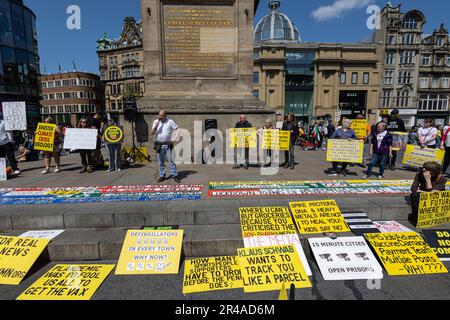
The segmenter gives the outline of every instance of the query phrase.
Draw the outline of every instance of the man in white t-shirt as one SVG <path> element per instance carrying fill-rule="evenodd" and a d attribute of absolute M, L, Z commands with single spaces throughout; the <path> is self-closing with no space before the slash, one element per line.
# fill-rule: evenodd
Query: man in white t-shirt
<path fill-rule="evenodd" d="M 419 143 L 422 148 L 428 147 L 429 148 L 436 148 L 437 141 L 436 140 L 438 131 L 437 131 L 436 127 L 434 127 L 432 119 L 426 119 L 424 123 L 424 127 L 421 128 L 420 127 L 418 131 Z"/>
<path fill-rule="evenodd" d="M 158 155 L 160 164 L 160 175 L 157 182 L 163 182 L 166 178 L 166 168 L 165 163 L 166 155 L 170 166 L 171 175 L 177 183 L 181 182 L 178 176 L 177 168 L 174 162 L 172 157 L 173 139 L 174 133 L 178 128 L 177 124 L 172 120 L 167 118 L 167 112 L 163 110 L 159 112 L 159 118 L 154 121 L 151 132 L 151 136 L 156 134 L 155 143 L 155 149 Z"/>

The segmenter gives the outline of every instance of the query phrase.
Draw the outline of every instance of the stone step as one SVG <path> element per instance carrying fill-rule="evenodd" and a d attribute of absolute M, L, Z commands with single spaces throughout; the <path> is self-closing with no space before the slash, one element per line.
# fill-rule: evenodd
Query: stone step
<path fill-rule="evenodd" d="M 0 231 L 21 230 L 62 229 L 87 228 L 140 228 L 144 226 L 179 225 L 206 225 L 239 224 L 239 207 L 288 206 L 290 201 L 302 201 L 315 199 L 308 197 L 289 197 L 272 199 L 263 198 L 257 199 L 223 200 L 177 201 L 120 203 L 39 205 L 0 206 Z M 346 198 L 335 198 L 342 212 L 363 211 L 373 220 L 405 220 L 412 210 L 403 196 L 372 196 L 374 197 Z M 321 197 L 319 199 L 333 199 L 333 197 Z"/>

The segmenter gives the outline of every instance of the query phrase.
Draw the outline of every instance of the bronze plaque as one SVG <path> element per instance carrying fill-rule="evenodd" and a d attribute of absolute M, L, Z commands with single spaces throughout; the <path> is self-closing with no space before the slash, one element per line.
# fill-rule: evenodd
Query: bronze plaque
<path fill-rule="evenodd" d="M 169 77 L 198 77 L 202 78 L 219 77 L 237 77 L 238 32 L 236 22 L 236 13 L 235 4 L 226 5 L 181 4 L 162 3 L 162 25 L 163 35 L 162 39 L 164 52 L 163 58 L 164 76 Z"/>

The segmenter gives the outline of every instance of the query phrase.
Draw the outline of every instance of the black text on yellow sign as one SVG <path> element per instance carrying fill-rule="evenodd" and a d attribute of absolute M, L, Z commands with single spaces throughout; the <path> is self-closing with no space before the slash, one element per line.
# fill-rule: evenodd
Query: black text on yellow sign
<path fill-rule="evenodd" d="M 288 207 L 248 207 L 246 208 L 240 208 L 240 218 L 243 238 L 258 236 L 263 236 L 283 234 L 296 234 L 297 232 L 289 211 Z"/>
<path fill-rule="evenodd" d="M 116 144 L 122 142 L 124 137 L 123 132 L 123 127 L 115 126 L 110 126 L 106 128 L 104 135 L 104 137 L 107 143 L 112 144 Z"/>
<path fill-rule="evenodd" d="M 285 245 L 281 246 L 252 248 L 238 249 L 238 263 L 242 271 L 243 283 L 245 292 L 278 291 L 282 288 L 283 282 L 288 288 L 292 283 L 297 288 L 307 288 L 312 286 L 306 274 L 305 270 L 293 245 Z"/>
<path fill-rule="evenodd" d="M 225 257 L 202 258 L 194 259 L 185 261 L 185 266 L 183 282 L 183 294 L 221 290 L 241 288 L 243 287 L 241 270 L 237 263 L 237 256 L 223 256 Z"/>
<path fill-rule="evenodd" d="M 418 218 L 417 228 L 428 228 L 448 223 L 450 222 L 450 191 L 441 191 L 443 192 L 422 193 L 420 197 L 419 211 Z"/>
<path fill-rule="evenodd" d="M 296 202 L 290 203 L 291 210 L 298 227 L 301 234 L 312 234 L 328 232 L 349 232 L 350 230 L 345 221 L 335 200 L 323 200 L 321 201 L 312 201 Z"/>
<path fill-rule="evenodd" d="M 56 265 L 47 272 L 19 296 L 16 300 L 89 300 L 100 286 L 113 269 L 115 265 Z"/>
<path fill-rule="evenodd" d="M 39 239 L 16 237 L 12 237 L 0 236 L 0 284 L 18 285 L 22 280 L 45 248 L 49 244 L 49 239 Z"/>
<path fill-rule="evenodd" d="M 372 247 L 375 251 L 386 270 L 389 275 L 407 275 L 424 274 L 447 273 L 448 271 L 428 244 L 424 241 L 420 235 L 414 232 L 404 232 L 402 233 L 373 233 L 364 235 Z"/>

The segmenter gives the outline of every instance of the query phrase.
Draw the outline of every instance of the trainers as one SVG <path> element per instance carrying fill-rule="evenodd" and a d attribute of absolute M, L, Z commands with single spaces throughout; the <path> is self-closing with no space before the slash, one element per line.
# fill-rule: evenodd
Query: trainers
<path fill-rule="evenodd" d="M 121 172 L 122 171 L 119 167 L 117 170 L 117 172 Z"/>
<path fill-rule="evenodd" d="M 9 175 L 12 176 L 18 175 L 22 172 L 20 170 L 16 170 L 14 171 Z"/>
<path fill-rule="evenodd" d="M 364 173 L 361 175 L 362 179 L 368 179 L 368 175 Z"/>
<path fill-rule="evenodd" d="M 79 172 L 80 174 L 83 173 L 87 172 L 87 168 L 85 167 L 83 167 Z"/>
<path fill-rule="evenodd" d="M 51 169 L 47 168 L 41 172 L 42 175 L 46 174 L 50 172 L 50 170 Z"/>
<path fill-rule="evenodd" d="M 94 170 L 92 166 L 89 166 L 87 170 L 88 173 L 92 173 Z"/>
<path fill-rule="evenodd" d="M 179 177 L 177 175 L 175 178 L 174 176 L 174 181 L 178 183 L 181 183 L 181 181 Z"/>
<path fill-rule="evenodd" d="M 327 176 L 336 176 L 339 174 L 337 172 L 333 171 L 329 171 L 328 173 L 327 171 Z"/>
<path fill-rule="evenodd" d="M 376 177 L 380 180 L 385 179 L 383 175 L 379 175 Z"/>
<path fill-rule="evenodd" d="M 61 170 L 59 168 L 55 168 L 54 173 L 59 173 Z"/>
<path fill-rule="evenodd" d="M 159 177 L 157 180 L 158 183 L 160 183 L 164 181 L 165 179 L 165 177 Z"/>

